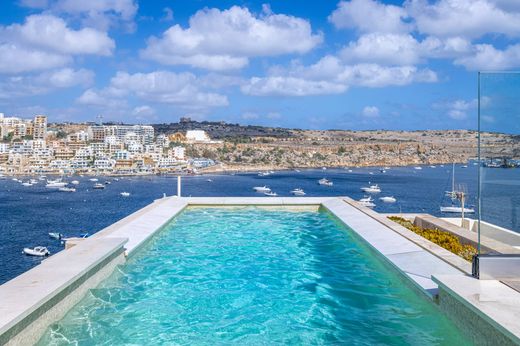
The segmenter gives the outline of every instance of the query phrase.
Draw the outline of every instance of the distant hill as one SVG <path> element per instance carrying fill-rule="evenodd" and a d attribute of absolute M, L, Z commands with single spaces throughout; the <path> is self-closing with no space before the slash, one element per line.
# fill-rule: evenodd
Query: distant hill
<path fill-rule="evenodd" d="M 205 130 L 212 139 L 226 139 L 230 140 L 240 138 L 263 137 L 284 138 L 293 137 L 293 132 L 288 129 L 268 127 L 248 125 L 232 124 L 224 122 L 214 122 L 204 121 L 200 122 L 187 119 L 176 123 L 152 124 L 157 135 L 158 134 L 169 134 L 177 132 L 185 132 L 188 130 Z"/>

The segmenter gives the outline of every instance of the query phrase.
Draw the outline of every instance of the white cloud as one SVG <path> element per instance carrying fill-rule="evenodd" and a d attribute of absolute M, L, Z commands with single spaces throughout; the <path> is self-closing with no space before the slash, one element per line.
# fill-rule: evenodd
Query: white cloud
<path fill-rule="evenodd" d="M 23 47 L 15 43 L 7 43 L 3 44 L 0 44 L 0 73 L 10 74 L 54 68 L 66 65 L 71 61 L 70 57 L 65 55 L 47 52 Z"/>
<path fill-rule="evenodd" d="M 0 28 L 0 32 L 5 40 L 20 42 L 32 48 L 41 48 L 64 54 L 80 54 L 111 55 L 115 45 L 114 41 L 108 37 L 107 33 L 90 28 L 85 28 L 78 30 L 74 30 L 68 27 L 66 23 L 63 19 L 50 15 L 30 15 L 22 25 L 18 24 L 13 24 L 4 28 Z"/>
<path fill-rule="evenodd" d="M 345 70 L 337 77 L 350 85 L 372 87 L 401 86 L 411 84 L 416 82 L 429 83 L 437 82 L 437 77 L 436 73 L 429 69 L 420 69 L 414 66 L 399 66 L 387 67 L 375 64 L 357 64 L 359 65 L 346 66 Z"/>
<path fill-rule="evenodd" d="M 266 6 L 262 15 L 254 15 L 246 8 L 234 6 L 227 10 L 211 9 L 202 9 L 189 19 L 189 27 L 185 29 L 179 25 L 175 25 L 166 30 L 160 38 L 152 37 L 148 40 L 146 48 L 140 52 L 142 57 L 167 65 L 176 65 L 180 64 L 213 70 L 239 69 L 247 65 L 250 57 L 267 56 L 272 56 L 295 53 L 300 54 L 308 52 L 322 41 L 322 34 L 313 34 L 310 23 L 306 20 L 292 16 L 271 13 Z"/>
<path fill-rule="evenodd" d="M 439 0 L 432 3 L 425 0 L 409 0 L 406 4 L 406 8 L 408 12 L 414 19 L 418 29 L 422 33 L 442 37 L 447 37 L 458 36 L 468 38 L 478 38 L 484 35 L 493 33 L 502 34 L 513 37 L 520 37 L 520 17 L 519 6 L 511 6 L 512 1 L 502 0 Z M 505 10 L 499 6 L 506 6 L 509 10 Z M 517 12 L 512 12 L 515 8 Z"/>
<path fill-rule="evenodd" d="M 174 18 L 173 14 L 173 10 L 171 8 L 167 7 L 166 7 L 164 8 L 163 9 L 164 15 L 161 19 L 161 21 L 172 21 Z"/>
<path fill-rule="evenodd" d="M 70 17 L 79 19 L 84 25 L 96 28 L 105 31 L 111 26 L 121 23 L 130 30 L 134 30 L 134 18 L 137 12 L 138 6 L 135 0 L 91 0 L 87 1 L 69 0 L 21 0 L 20 5 L 31 8 L 43 9 L 51 13 L 62 15 L 66 15 Z"/>
<path fill-rule="evenodd" d="M 254 112 L 244 112 L 241 116 L 241 118 L 245 120 L 249 120 L 258 119 L 260 117 L 259 114 L 258 114 Z"/>
<path fill-rule="evenodd" d="M 470 55 L 456 59 L 454 62 L 457 65 L 461 65 L 465 67 L 469 70 L 505 70 L 520 67 L 520 44 L 517 44 L 509 46 L 504 50 L 499 50 L 488 44 L 479 44 L 474 46 L 474 53 Z"/>
<path fill-rule="evenodd" d="M 345 92 L 347 88 L 345 85 L 337 83 L 325 81 L 316 81 L 293 77 L 273 76 L 264 78 L 255 77 L 251 78 L 248 83 L 242 86 L 241 89 L 244 94 L 259 96 L 281 95 L 286 96 L 302 96 L 326 94 L 337 94 Z"/>
<path fill-rule="evenodd" d="M 362 113 L 363 116 L 369 118 L 374 118 L 379 117 L 380 113 L 379 108 L 375 106 L 367 106 L 363 108 Z"/>
<path fill-rule="evenodd" d="M 107 88 L 100 90 L 88 89 L 77 101 L 84 104 L 101 105 L 104 103 L 134 95 L 143 100 L 154 102 L 177 105 L 186 109 L 197 110 L 206 110 L 213 107 L 228 106 L 228 100 L 226 96 L 216 93 L 201 90 L 199 86 L 199 81 L 197 77 L 191 73 L 176 73 L 164 71 L 156 71 L 149 73 L 140 73 L 130 74 L 126 72 L 119 72 L 111 79 L 110 84 Z"/>
<path fill-rule="evenodd" d="M 156 113 L 155 109 L 147 105 L 146 105 L 136 107 L 132 110 L 132 114 L 136 119 L 141 120 L 152 119 L 156 119 Z"/>
<path fill-rule="evenodd" d="M 328 20 L 333 23 L 338 28 L 356 29 L 361 32 L 401 33 L 408 32 L 411 27 L 404 21 L 408 16 L 406 12 L 402 7 L 391 5 L 385 5 L 379 1 L 369 0 L 353 0 L 349 1 L 340 1 L 337 9 L 333 11 Z"/>
<path fill-rule="evenodd" d="M 57 70 L 44 72 L 38 75 L 20 76 L 16 76 L 6 77 L 0 81 L 0 98 L 12 98 L 46 94 L 61 88 L 67 88 L 77 86 L 87 86 L 93 84 L 94 72 L 84 69 L 74 70 L 70 68 L 64 68 Z"/>
<path fill-rule="evenodd" d="M 357 41 L 352 42 L 346 47 L 341 50 L 340 55 L 345 61 L 355 61 L 379 63 L 383 64 L 412 65 L 420 62 L 421 58 L 420 44 L 410 34 L 373 33 L 362 35 Z"/>
<path fill-rule="evenodd" d="M 433 105 L 433 109 L 439 109 L 446 110 L 446 114 L 451 118 L 455 120 L 463 120 L 467 118 L 468 112 L 473 111 L 477 108 L 478 103 L 477 99 L 469 100 L 458 99 L 453 101 L 437 103 Z"/>

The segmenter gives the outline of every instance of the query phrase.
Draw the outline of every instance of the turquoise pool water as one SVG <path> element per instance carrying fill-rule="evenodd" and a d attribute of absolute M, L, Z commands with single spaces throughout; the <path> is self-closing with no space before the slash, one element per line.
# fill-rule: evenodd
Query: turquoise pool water
<path fill-rule="evenodd" d="M 325 212 L 300 212 L 265 210 L 256 208 L 236 209 L 207 209 L 187 209 L 114 274 L 100 287 L 93 290 L 59 322 L 51 326 L 40 341 L 40 345 L 163 345 L 243 345 L 302 344 L 347 345 L 407 344 L 411 345 L 466 344 L 467 340 L 433 304 L 407 286 L 397 274 L 390 270 L 344 227 Z"/>

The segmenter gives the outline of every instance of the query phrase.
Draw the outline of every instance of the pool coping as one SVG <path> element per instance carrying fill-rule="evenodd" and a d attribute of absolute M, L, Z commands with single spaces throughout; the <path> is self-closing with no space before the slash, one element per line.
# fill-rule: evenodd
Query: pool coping
<path fill-rule="evenodd" d="M 74 259 L 78 261 L 82 254 L 92 252 L 100 261 L 104 250 L 106 256 L 117 247 L 122 248 L 124 243 L 126 256 L 132 256 L 169 222 L 187 207 L 195 206 L 319 206 L 328 211 L 357 235 L 385 262 L 389 264 L 412 283 L 417 288 L 431 298 L 436 298 L 439 288 L 439 282 L 431 278 L 448 277 L 466 278 L 467 267 L 458 267 L 456 256 L 441 248 L 440 254 L 436 251 L 439 247 L 392 222 L 385 217 L 359 205 L 349 197 L 172 197 L 164 197 L 109 226 L 71 248 L 51 257 L 27 272 L 0 286 L 0 341 L 7 330 L 17 324 L 33 310 L 53 297 L 52 293 L 44 295 L 38 290 L 47 284 L 45 280 L 32 283 L 25 282 L 26 287 L 32 285 L 31 289 L 13 290 L 14 287 L 23 287 L 23 282 L 29 278 L 40 276 L 50 269 L 48 263 L 65 264 Z M 86 263 L 74 268 L 76 275 L 68 280 L 62 280 L 62 285 L 69 285 L 91 267 Z M 21 308 L 16 307 L 16 302 L 24 299 L 28 291 L 34 296 Z M 8 307 L 14 309 L 8 314 L 2 314 L 2 309 Z M 108 246 L 105 250 L 94 249 L 97 243 L 99 247 Z M 477 308 L 475 312 L 485 314 L 482 310 Z M 11 304 L 6 300 L 7 296 L 11 299 Z M 2 292 L 8 292 L 6 297 Z"/>

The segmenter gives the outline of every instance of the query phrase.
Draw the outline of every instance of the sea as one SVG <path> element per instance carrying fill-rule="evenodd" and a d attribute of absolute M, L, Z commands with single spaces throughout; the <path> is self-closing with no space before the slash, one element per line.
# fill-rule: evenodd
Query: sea
<path fill-rule="evenodd" d="M 77 192 L 62 192 L 45 188 L 44 180 L 33 186 L 24 186 L 8 177 L 0 180 L 0 284 L 5 282 L 41 263 L 41 258 L 23 255 L 23 247 L 46 246 L 53 254 L 64 249 L 61 242 L 50 238 L 48 232 L 59 232 L 67 237 L 78 236 L 86 232 L 93 234 L 158 199 L 176 194 L 177 178 L 173 176 L 113 177 L 97 177 L 100 183 L 109 182 L 103 190 L 93 189 L 92 177 L 76 176 L 65 181 L 78 180 Z M 295 188 L 303 188 L 307 196 L 348 196 L 357 200 L 366 196 L 360 188 L 377 183 L 383 192 L 372 196 L 375 200 L 375 211 L 385 213 L 427 213 L 438 216 L 451 216 L 440 214 L 440 205 L 450 205 L 451 201 L 445 196 L 445 192 L 451 190 L 452 178 L 452 164 L 442 166 L 396 167 L 330 168 L 277 171 L 266 176 L 259 176 L 257 172 L 246 173 L 182 176 L 182 196 L 264 196 L 252 189 L 256 186 L 268 186 L 280 196 L 291 196 L 290 191 Z M 485 220 L 520 232 L 519 218 L 514 211 L 520 207 L 520 203 L 508 208 L 493 202 L 492 194 L 501 198 L 509 196 L 511 201 L 520 196 L 519 185 L 513 188 L 501 182 L 520 182 L 520 169 L 496 169 L 488 175 L 492 192 L 486 207 Z M 455 165 L 456 185 L 468 194 L 467 206 L 476 205 L 478 166 L 471 163 L 467 165 Z M 384 203 L 378 199 L 383 196 L 393 196 L 398 200 L 394 203 Z M 317 183 L 322 177 L 333 181 L 333 186 L 324 186 Z M 129 192 L 130 196 L 122 197 L 120 192 Z M 31 177 L 17 177 L 26 182 Z"/>

